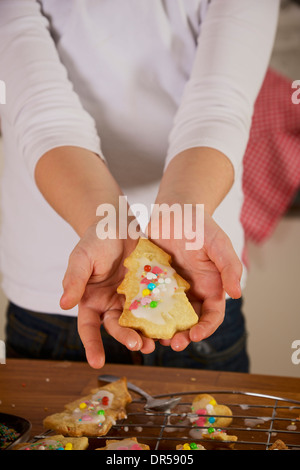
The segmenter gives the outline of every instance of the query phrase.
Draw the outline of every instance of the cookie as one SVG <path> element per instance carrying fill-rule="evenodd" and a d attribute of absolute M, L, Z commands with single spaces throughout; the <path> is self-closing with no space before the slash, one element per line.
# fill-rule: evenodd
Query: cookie
<path fill-rule="evenodd" d="M 45 418 L 43 424 L 46 429 L 51 429 L 62 435 L 78 437 L 82 436 L 95 437 L 105 435 L 115 423 L 119 419 L 126 418 L 126 405 L 130 403 L 132 399 L 128 391 L 126 377 L 115 382 L 110 383 L 102 387 L 92 390 L 90 395 L 78 399 L 70 403 L 65 405 L 65 411 L 53 414 Z"/>
<path fill-rule="evenodd" d="M 205 447 L 198 443 L 198 444 L 193 442 L 191 443 L 180 444 L 176 445 L 176 450 L 206 450 Z"/>
<path fill-rule="evenodd" d="M 207 394 L 198 394 L 194 399 L 192 403 L 192 412 L 198 416 L 192 419 L 193 422 L 200 427 L 211 427 L 211 426 L 219 428 L 222 427 L 227 427 L 231 424 L 232 420 L 232 413 L 230 409 L 225 405 L 219 405 L 216 401 L 211 395 Z"/>
<path fill-rule="evenodd" d="M 83 450 L 87 449 L 89 443 L 87 437 L 73 438 L 67 438 L 62 435 L 55 435 L 40 439 L 33 443 L 20 443 L 13 447 L 13 450 Z"/>
<path fill-rule="evenodd" d="M 275 441 L 269 449 L 270 450 L 289 450 L 288 448 L 282 440 L 279 439 Z"/>
<path fill-rule="evenodd" d="M 235 442 L 238 440 L 238 437 L 233 435 L 229 435 L 224 431 L 220 429 L 210 428 L 208 428 L 207 432 L 203 432 L 202 435 L 202 439 L 207 440 L 212 440 L 227 444 L 230 446 L 228 447 L 233 447 Z"/>
<path fill-rule="evenodd" d="M 123 281 L 118 288 L 117 292 L 125 295 L 125 302 L 122 314 L 119 320 L 119 325 L 141 331 L 144 336 L 155 339 L 171 339 L 176 332 L 189 329 L 198 322 L 198 317 L 188 299 L 185 293 L 190 286 L 171 266 L 171 256 L 146 238 L 140 238 L 135 250 L 124 260 L 124 265 L 128 270 Z"/>
<path fill-rule="evenodd" d="M 119 440 L 107 440 L 106 442 L 106 446 L 102 448 L 98 448 L 94 450 L 150 450 L 150 447 L 147 445 L 139 443 L 135 437 L 130 437 L 130 438 Z"/>

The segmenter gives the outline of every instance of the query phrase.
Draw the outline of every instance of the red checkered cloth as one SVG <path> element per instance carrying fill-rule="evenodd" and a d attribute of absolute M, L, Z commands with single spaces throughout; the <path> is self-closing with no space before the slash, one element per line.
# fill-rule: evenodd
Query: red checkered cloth
<path fill-rule="evenodd" d="M 253 119 L 248 145 L 244 157 L 243 189 L 244 193 L 244 202 L 241 215 L 241 219 L 245 232 L 245 238 L 255 243 L 262 243 L 271 235 L 281 217 L 290 205 L 300 185 L 300 104 L 293 104 L 291 98 L 294 91 L 291 81 L 273 70 L 269 69 L 255 104 Z"/>

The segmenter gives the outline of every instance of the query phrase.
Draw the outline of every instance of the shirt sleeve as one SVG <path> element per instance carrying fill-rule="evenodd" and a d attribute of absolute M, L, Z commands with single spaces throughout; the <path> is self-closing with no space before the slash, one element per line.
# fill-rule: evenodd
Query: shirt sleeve
<path fill-rule="evenodd" d="M 248 141 L 255 101 L 263 82 L 270 58 L 276 33 L 279 7 L 279 0 L 211 0 L 200 28 L 195 58 L 190 77 L 184 89 L 183 96 L 175 117 L 172 129 L 169 136 L 169 144 L 165 167 L 179 153 L 189 148 L 205 146 L 214 148 L 224 153 L 231 160 L 236 174 L 241 168 L 242 160 Z"/>
<path fill-rule="evenodd" d="M 94 120 L 84 109 L 68 77 L 66 69 L 60 61 L 54 42 L 50 34 L 48 21 L 41 12 L 39 3 L 35 0 L 0 0 L 0 73 L 6 87 L 6 104 L 1 105 L 0 110 L 3 129 L 6 123 L 13 131 L 20 154 L 25 160 L 30 172 L 33 176 L 36 163 L 43 154 L 53 148 L 66 145 L 81 147 L 92 151 L 104 159 Z"/>

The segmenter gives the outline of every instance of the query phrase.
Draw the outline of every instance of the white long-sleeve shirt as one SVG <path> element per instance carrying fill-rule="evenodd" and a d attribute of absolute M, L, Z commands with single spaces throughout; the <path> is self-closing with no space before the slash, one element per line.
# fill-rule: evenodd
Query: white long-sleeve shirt
<path fill-rule="evenodd" d="M 242 159 L 247 144 L 254 104 L 268 66 L 277 24 L 279 0 L 156 0 L 0 0 L 0 78 L 6 84 L 6 104 L 0 104 L 0 112 L 5 162 L 1 186 L 2 194 L 1 266 L 4 291 L 9 299 L 16 304 L 34 311 L 75 315 L 77 308 L 65 313 L 59 306 L 63 279 L 69 255 L 79 239 L 74 231 L 47 203 L 37 188 L 34 179 L 34 169 L 39 158 L 50 149 L 65 145 L 78 146 L 91 150 L 104 159 L 131 203 L 145 203 L 150 211 L 164 169 L 176 154 L 189 147 L 204 146 L 216 148 L 229 157 L 235 170 L 235 180 L 232 188 L 215 212 L 214 218 L 230 238 L 237 253 L 241 257 L 244 245 L 243 231 L 239 218 L 243 200 L 242 187 Z"/>

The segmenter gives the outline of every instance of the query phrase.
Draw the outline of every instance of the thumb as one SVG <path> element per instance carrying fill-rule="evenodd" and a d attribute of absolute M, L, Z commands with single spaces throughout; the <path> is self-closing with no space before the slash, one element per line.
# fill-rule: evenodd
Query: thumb
<path fill-rule="evenodd" d="M 237 255 L 229 238 L 220 228 L 207 249 L 208 255 L 215 264 L 220 273 L 224 289 L 231 298 L 239 298 L 241 295 L 241 289 L 240 282 L 243 268 L 240 260 Z"/>
<path fill-rule="evenodd" d="M 66 310 L 75 307 L 80 301 L 85 291 L 86 286 L 91 276 L 93 269 L 92 264 L 85 250 L 80 247 L 80 245 L 77 245 L 72 252 L 70 256 L 66 272 L 63 281 L 63 294 L 60 300 L 60 307 Z"/>

